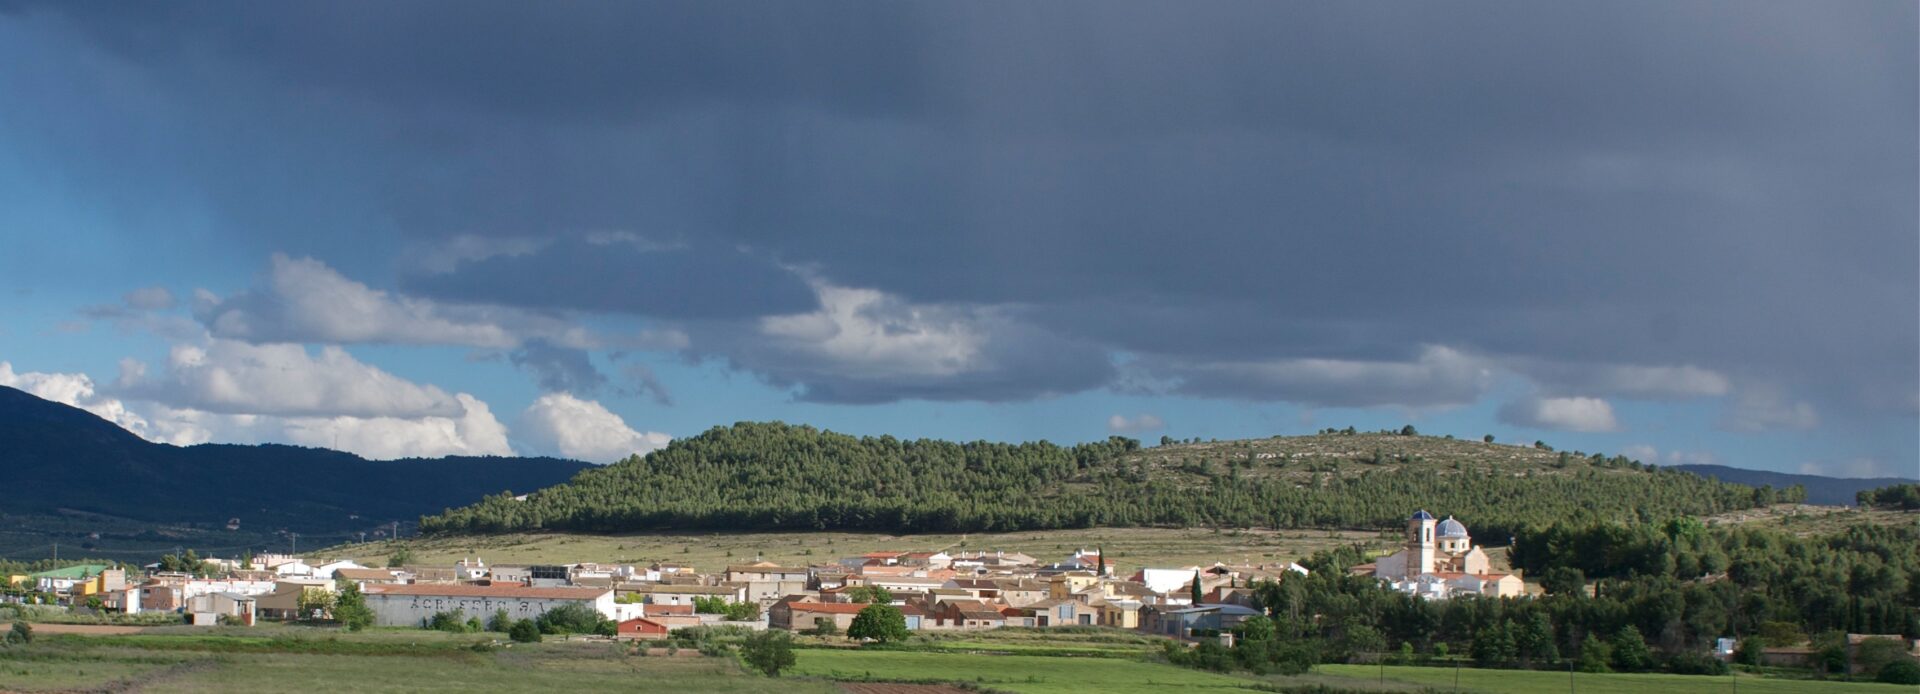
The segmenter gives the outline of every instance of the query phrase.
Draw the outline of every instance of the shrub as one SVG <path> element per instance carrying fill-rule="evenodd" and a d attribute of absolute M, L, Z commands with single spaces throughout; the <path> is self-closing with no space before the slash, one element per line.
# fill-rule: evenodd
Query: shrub
<path fill-rule="evenodd" d="M 1883 683 L 1913 685 L 1920 685 L 1920 664 L 1911 659 L 1891 662 L 1881 669 L 1875 680 Z"/>
<path fill-rule="evenodd" d="M 540 642 L 543 638 L 540 627 L 532 620 L 526 619 L 521 619 L 513 622 L 507 629 L 508 636 L 513 642 L 528 643 Z"/>
<path fill-rule="evenodd" d="M 767 630 L 758 632 L 747 638 L 741 648 L 741 654 L 747 664 L 771 677 L 777 677 L 782 670 L 793 666 L 797 660 L 792 649 L 791 637 L 784 631 Z"/>
<path fill-rule="evenodd" d="M 858 639 L 871 639 L 881 643 L 904 640 L 909 636 L 904 616 L 899 609 L 890 605 L 878 604 L 871 604 L 862 609 L 855 617 L 847 631 L 848 637 Z"/>

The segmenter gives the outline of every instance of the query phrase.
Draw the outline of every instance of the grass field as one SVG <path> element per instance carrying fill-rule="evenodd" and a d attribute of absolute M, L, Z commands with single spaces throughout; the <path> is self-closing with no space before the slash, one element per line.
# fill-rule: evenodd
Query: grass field
<path fill-rule="evenodd" d="M 1735 678 L 1656 674 L 1600 674 L 1507 670 L 1484 670 L 1467 668 L 1459 671 L 1459 691 L 1486 694 L 1541 694 L 1559 692 L 1583 694 L 1735 694 L 1824 694 L 1912 694 L 1916 688 L 1909 686 L 1829 681 L 1770 679 L 1748 676 Z M 1448 668 L 1388 666 L 1384 668 L 1386 681 L 1454 692 L 1456 671 Z M 1378 682 L 1382 669 L 1373 665 L 1323 665 L 1315 667 L 1315 673 L 1362 682 Z"/>
<path fill-rule="evenodd" d="M 1128 528 L 1040 531 L 988 534 L 938 534 L 901 536 L 878 533 L 820 532 L 737 533 L 649 533 L 614 535 L 539 533 L 417 538 L 404 541 L 416 564 L 447 564 L 464 557 L 480 557 L 491 563 L 514 564 L 598 562 L 611 563 L 682 562 L 706 571 L 717 571 L 729 564 L 751 563 L 756 557 L 785 565 L 824 563 L 877 550 L 995 550 L 1026 553 L 1044 561 L 1062 560 L 1079 548 L 1102 548 L 1126 571 L 1145 566 L 1180 566 L 1220 561 L 1256 563 L 1294 561 L 1328 547 L 1382 539 L 1375 532 L 1295 530 L 1289 531 Z M 387 542 L 336 546 L 313 554 L 326 560 L 347 558 L 381 567 L 396 548 Z"/>
<path fill-rule="evenodd" d="M 135 635 L 97 636 L 44 636 L 27 646 L 0 649 L 0 691 L 136 690 L 146 692 L 278 691 L 309 687 L 318 682 L 347 691 L 384 692 L 453 691 L 521 692 L 586 691 L 634 691 L 641 682 L 654 691 L 825 693 L 839 691 L 831 683 L 819 680 L 773 680 L 744 672 L 730 659 L 626 656 L 606 642 L 556 641 L 475 651 L 473 644 L 495 640 L 485 635 L 455 635 L 415 630 L 378 630 L 349 635 L 329 629 L 266 627 L 253 634 L 239 628 L 192 631 L 162 629 Z"/>
<path fill-rule="evenodd" d="M 1087 658 L 886 651 L 812 649 L 799 651 L 796 673 L 843 680 L 878 680 L 972 682 L 991 689 L 1032 694 L 1062 694 L 1078 692 L 1161 694 L 1176 691 L 1230 692 L 1235 691 L 1258 691 L 1259 683 L 1251 679 L 1197 671 L 1163 664 L 1104 658 Z"/>

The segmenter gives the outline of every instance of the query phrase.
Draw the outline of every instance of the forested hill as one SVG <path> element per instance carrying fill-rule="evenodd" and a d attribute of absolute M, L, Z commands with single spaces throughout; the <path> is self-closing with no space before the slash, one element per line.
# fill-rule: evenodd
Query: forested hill
<path fill-rule="evenodd" d="M 374 461 L 338 451 L 279 445 L 203 445 L 180 447 L 149 442 L 91 413 L 0 386 L 0 490 L 0 513 L 18 516 L 79 511 L 117 518 L 173 524 L 210 524 L 221 527 L 235 517 L 248 527 L 286 528 L 302 532 L 358 530 L 465 503 L 505 489 L 528 490 L 563 482 L 590 464 L 550 458 L 471 457 Z"/>
<path fill-rule="evenodd" d="M 545 529 L 624 531 L 655 529 L 860 529 L 899 532 L 994 531 L 1103 526 L 1188 526 L 1306 528 L 1391 528 L 1419 507 L 1472 519 L 1477 535 L 1496 538 L 1522 525 L 1558 521 L 1660 519 L 1683 514 L 1702 515 L 1798 498 L 1799 490 L 1760 490 L 1641 465 L 1628 459 L 1392 433 L 1339 433 L 1230 442 L 1172 443 L 1148 449 L 1125 437 L 1067 447 L 1046 443 L 972 443 L 851 436 L 778 423 L 742 423 L 676 441 L 662 450 L 594 470 L 520 501 L 501 495 L 421 521 L 427 532 L 482 532 Z"/>

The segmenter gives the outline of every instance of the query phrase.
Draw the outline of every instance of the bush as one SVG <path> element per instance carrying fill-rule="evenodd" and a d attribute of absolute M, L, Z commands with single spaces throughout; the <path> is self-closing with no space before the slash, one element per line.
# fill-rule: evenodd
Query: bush
<path fill-rule="evenodd" d="M 1890 663 L 1881 669 L 1875 681 L 1893 684 L 1920 685 L 1920 664 L 1910 659 Z"/>
<path fill-rule="evenodd" d="M 570 603 L 547 611 L 538 617 L 537 624 L 542 633 L 551 634 L 563 634 L 574 633 L 613 636 L 617 630 L 617 624 L 606 618 L 596 610 L 583 604 Z"/>
<path fill-rule="evenodd" d="M 797 661 L 792 649 L 791 637 L 784 631 L 767 630 L 758 632 L 748 637 L 741 647 L 741 654 L 747 664 L 771 677 L 777 677 L 782 670 L 793 666 Z"/>
<path fill-rule="evenodd" d="M 1710 655 L 1702 653 L 1689 652 L 1674 655 L 1668 662 L 1668 671 L 1676 674 L 1695 675 L 1724 675 L 1728 673 L 1729 669 L 1728 665 L 1719 659 Z"/>
<path fill-rule="evenodd" d="M 847 631 L 848 637 L 858 639 L 871 639 L 881 643 L 904 640 L 909 636 L 904 617 L 900 610 L 890 605 L 878 604 L 871 604 L 862 609 L 855 617 Z"/>
<path fill-rule="evenodd" d="M 347 581 L 342 581 L 341 586 L 332 611 L 334 618 L 350 631 L 359 631 L 372 624 L 374 616 L 370 608 L 366 606 L 364 596 L 358 585 Z"/>
<path fill-rule="evenodd" d="M 536 643 L 543 639 L 540 627 L 533 620 L 521 619 L 513 622 L 507 629 L 508 636 L 512 641 L 522 643 Z"/>
<path fill-rule="evenodd" d="M 839 630 L 837 624 L 833 618 L 817 617 L 814 620 L 814 626 L 811 632 L 815 636 L 829 637 L 839 635 Z"/>
<path fill-rule="evenodd" d="M 426 627 L 431 630 L 457 634 L 468 633 L 468 623 L 461 609 L 450 611 L 435 612 L 427 621 Z"/>
<path fill-rule="evenodd" d="M 501 633 L 507 633 L 514 622 L 509 613 L 506 609 L 499 609 L 492 617 L 486 625 L 486 631 Z"/>
<path fill-rule="evenodd" d="M 30 625 L 23 621 L 16 621 L 12 623 L 10 631 L 5 636 L 4 642 L 8 644 L 29 644 L 33 639 L 33 631 Z"/>

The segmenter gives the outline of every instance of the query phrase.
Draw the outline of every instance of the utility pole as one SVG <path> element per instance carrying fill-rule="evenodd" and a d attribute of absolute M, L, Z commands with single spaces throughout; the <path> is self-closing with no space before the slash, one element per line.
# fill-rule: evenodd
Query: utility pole
<path fill-rule="evenodd" d="M 289 533 L 290 543 L 290 555 L 297 555 L 297 541 L 298 533 Z"/>

